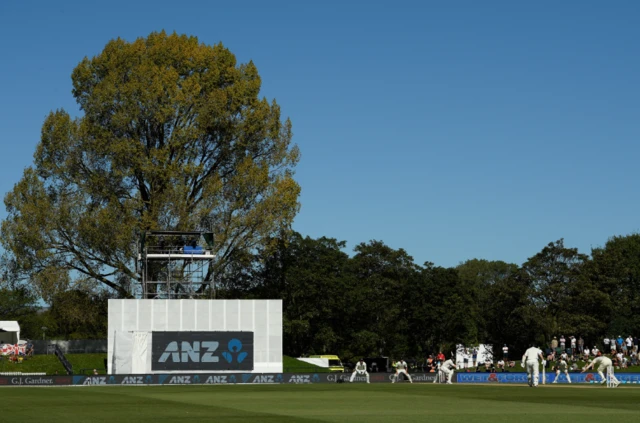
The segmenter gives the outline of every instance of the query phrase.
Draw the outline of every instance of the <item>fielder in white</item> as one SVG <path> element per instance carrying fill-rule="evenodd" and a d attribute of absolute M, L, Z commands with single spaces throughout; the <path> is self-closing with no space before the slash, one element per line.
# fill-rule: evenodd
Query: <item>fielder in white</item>
<path fill-rule="evenodd" d="M 356 365 L 349 382 L 353 382 L 356 376 L 356 374 L 361 375 L 363 374 L 366 375 L 366 383 L 370 383 L 369 377 L 369 373 L 367 371 L 367 366 L 363 359 L 361 359 Z"/>
<path fill-rule="evenodd" d="M 542 351 L 535 346 L 531 346 L 530 348 L 526 350 L 522 358 L 522 367 L 526 369 L 527 373 L 528 383 L 530 387 L 537 387 L 539 378 L 539 367 L 540 363 L 539 360 L 541 360 L 544 366 L 546 363 L 544 359 Z"/>
<path fill-rule="evenodd" d="M 613 373 L 613 367 L 611 359 L 605 356 L 600 355 L 593 360 L 583 369 L 582 374 L 588 370 L 593 368 L 597 364 L 599 365 L 597 371 L 600 376 L 602 380 L 601 382 L 603 385 L 606 381 L 606 377 L 603 373 L 603 370 L 607 372 L 610 368 L 611 372 L 612 383 L 617 386 L 619 382 Z"/>
<path fill-rule="evenodd" d="M 408 373 L 406 369 L 408 368 L 407 362 L 403 360 L 399 360 L 396 364 L 396 370 L 392 383 L 395 383 L 398 379 L 398 377 L 400 373 L 404 373 L 405 375 L 408 379 L 410 383 L 412 383 L 412 379 L 410 375 Z"/>
<path fill-rule="evenodd" d="M 553 382 L 553 383 L 557 383 L 559 376 L 562 373 L 560 372 L 564 373 L 567 379 L 568 383 L 571 383 L 571 381 L 568 370 L 568 365 L 566 361 L 561 359 L 557 364 L 555 374 L 556 376 Z"/>
<path fill-rule="evenodd" d="M 446 377 L 446 383 L 448 384 L 452 384 L 451 380 L 456 366 L 452 359 L 447 359 L 441 366 L 440 364 L 439 372 Z M 436 378 L 433 383 L 437 383 L 435 382 L 440 378 Z"/>

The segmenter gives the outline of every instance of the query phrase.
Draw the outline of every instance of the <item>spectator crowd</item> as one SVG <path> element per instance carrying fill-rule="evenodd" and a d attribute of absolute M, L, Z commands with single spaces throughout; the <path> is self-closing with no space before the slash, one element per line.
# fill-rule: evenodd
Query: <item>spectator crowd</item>
<path fill-rule="evenodd" d="M 638 338 L 630 335 L 626 337 L 620 336 L 605 336 L 600 344 L 596 341 L 596 345 L 587 344 L 582 337 L 560 335 L 552 338 L 551 342 L 542 349 L 545 354 L 547 368 L 555 369 L 555 363 L 563 360 L 568 363 L 570 371 L 580 371 L 582 366 L 578 362 L 588 363 L 599 355 L 606 355 L 610 356 L 616 369 L 623 369 L 633 366 L 640 365 L 640 360 L 638 356 L 640 343 Z M 457 352 L 463 356 L 461 365 L 459 360 L 459 370 L 475 372 L 504 372 L 516 366 L 515 357 L 510 357 L 509 347 L 505 343 L 498 352 L 492 358 L 488 358 L 482 363 L 477 360 L 478 348 L 463 348 Z M 426 361 L 432 364 L 430 368 L 437 368 L 437 363 L 441 362 L 432 356 Z"/>
<path fill-rule="evenodd" d="M 638 365 L 638 354 L 639 342 L 638 338 L 630 335 L 626 337 L 620 336 L 615 337 L 611 336 L 605 336 L 602 340 L 601 344 L 591 346 L 585 343 L 581 336 L 577 339 L 573 336 L 565 338 L 562 334 L 559 338 L 554 336 L 551 342 L 545 350 L 547 362 L 556 361 L 563 358 L 565 361 L 575 363 L 581 360 L 587 362 L 599 355 L 610 355 L 614 364 L 617 369 L 625 368 Z"/>
<path fill-rule="evenodd" d="M 33 356 L 34 351 L 34 347 L 30 340 L 26 342 L 17 344 L 0 344 L 0 357 L 6 357 L 10 361 L 21 362 L 23 358 Z"/>

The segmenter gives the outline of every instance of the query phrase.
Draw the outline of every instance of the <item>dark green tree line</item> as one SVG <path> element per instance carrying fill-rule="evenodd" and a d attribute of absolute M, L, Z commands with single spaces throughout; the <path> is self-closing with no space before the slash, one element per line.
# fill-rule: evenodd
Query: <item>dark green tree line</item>
<path fill-rule="evenodd" d="M 285 351 L 291 355 L 328 353 L 333 352 L 349 357 L 368 355 L 421 356 L 443 349 L 449 351 L 457 344 L 489 343 L 500 346 L 505 343 L 518 352 L 532 342 L 543 345 L 559 334 L 581 336 L 589 343 L 597 343 L 607 331 L 636 333 L 640 327 L 637 323 L 638 273 L 640 237 L 635 235 L 611 239 L 604 248 L 593 250 L 593 258 L 565 246 L 563 239 L 550 243 L 520 266 L 504 262 L 472 259 L 452 268 L 445 268 L 429 263 L 420 266 L 402 249 L 396 250 L 377 240 L 357 245 L 351 258 L 344 251 L 345 243 L 329 238 L 314 239 L 294 233 L 272 242 L 273 248 L 263 250 L 251 259 L 251 272 L 241 271 L 244 288 L 236 289 L 233 294 L 247 297 L 282 298 L 284 303 Z"/>
<path fill-rule="evenodd" d="M 284 353 L 295 356 L 308 354 L 337 353 L 347 358 L 375 355 L 418 357 L 441 350 L 450 351 L 457 344 L 507 344 L 515 351 L 523 350 L 531 341 L 543 345 L 559 334 L 582 336 L 589 345 L 598 344 L 604 334 L 635 334 L 640 328 L 638 313 L 640 294 L 640 235 L 611 238 L 604 247 L 593 250 L 591 257 L 565 246 L 563 239 L 550 243 L 520 266 L 504 262 L 472 259 L 452 268 L 444 268 L 428 262 L 419 266 L 404 249 L 393 249 L 379 240 L 357 245 L 352 256 L 347 255 L 345 242 L 325 237 L 315 239 L 284 230 L 255 251 L 237 253 L 228 271 L 219 280 L 221 298 L 270 298 L 283 300 Z M 40 337 L 40 326 L 48 326 L 48 336 L 72 338 L 99 338 L 105 336 L 108 293 L 79 288 L 62 290 L 48 298 L 49 309 L 37 312 L 39 297 L 25 285 L 5 282 L 0 290 L 0 320 L 22 320 L 29 336 Z"/>

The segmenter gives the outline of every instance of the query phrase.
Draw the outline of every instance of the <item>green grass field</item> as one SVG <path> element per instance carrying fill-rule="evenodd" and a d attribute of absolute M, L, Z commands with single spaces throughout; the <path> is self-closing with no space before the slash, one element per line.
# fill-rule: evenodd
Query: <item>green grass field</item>
<path fill-rule="evenodd" d="M 173 422 L 179 421 L 252 422 L 491 422 L 520 422 L 633 421 L 640 411 L 640 388 L 627 386 L 611 389 L 593 385 L 571 386 L 541 386 L 535 389 L 524 386 L 503 385 L 499 386 L 411 384 L 256 385 L 217 386 L 95 387 L 37 388 L 0 388 L 0 396 L 3 400 L 2 421 L 93 422 Z"/>

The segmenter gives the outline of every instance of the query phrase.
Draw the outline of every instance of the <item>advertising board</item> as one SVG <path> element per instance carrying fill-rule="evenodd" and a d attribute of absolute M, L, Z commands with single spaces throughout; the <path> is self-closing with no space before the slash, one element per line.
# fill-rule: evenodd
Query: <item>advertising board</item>
<path fill-rule="evenodd" d="M 456 378 L 458 383 L 498 383 L 502 384 L 507 383 L 524 384 L 528 384 L 527 374 L 523 372 L 485 373 L 478 373 L 471 372 L 469 373 L 456 373 Z M 600 376 L 596 373 L 569 373 L 572 384 L 592 383 L 591 384 L 602 382 Z M 636 384 L 640 383 L 640 373 L 616 373 L 616 378 L 623 384 Z M 555 379 L 555 373 L 546 373 L 546 384 L 553 383 Z M 562 373 L 557 382 L 559 384 L 568 384 L 568 381 Z M 542 384 L 542 373 L 538 382 Z"/>
<path fill-rule="evenodd" d="M 194 385 L 255 384 L 291 384 L 348 383 L 351 373 L 266 373 L 262 374 L 234 372 L 235 373 L 202 373 L 126 375 L 97 375 L 87 376 L 83 375 L 65 376 L 0 376 L 0 386 L 55 386 L 82 385 L 86 386 L 117 385 L 129 386 L 134 385 Z M 520 372 L 506 373 L 457 373 L 454 381 L 461 383 L 488 383 L 527 384 L 527 378 L 526 373 Z M 570 375 L 573 384 L 582 384 L 586 383 L 595 384 L 600 383 L 600 377 L 594 373 L 574 373 Z M 631 384 L 640 385 L 640 373 L 619 373 L 615 375 L 622 384 Z M 370 373 L 370 383 L 391 383 L 393 373 Z M 436 373 L 414 373 L 412 376 L 414 383 L 432 383 L 436 377 Z M 354 379 L 354 383 L 366 383 L 365 376 L 358 376 Z M 547 384 L 553 382 L 555 375 L 547 375 Z M 562 374 L 557 383 L 567 383 L 566 378 Z"/>
<path fill-rule="evenodd" d="M 233 373 L 176 373 L 135 375 L 104 375 L 44 376 L 24 376 L 0 377 L 0 385 L 21 386 L 52 386 L 79 385 L 90 386 L 113 385 L 190 385 L 197 384 L 201 385 L 248 384 L 307 384 L 330 383 L 348 383 L 351 376 L 351 373 L 265 373 L 261 374 L 233 372 Z M 370 383 L 391 383 L 394 373 L 370 373 Z M 435 373 L 414 373 L 412 376 L 414 383 L 432 383 L 435 379 Z M 366 383 L 366 377 L 357 375 L 353 383 Z"/>
<path fill-rule="evenodd" d="M 152 354 L 151 371 L 162 371 L 220 371 L 253 370 L 254 350 L 254 332 L 218 332 L 152 332 Z"/>

